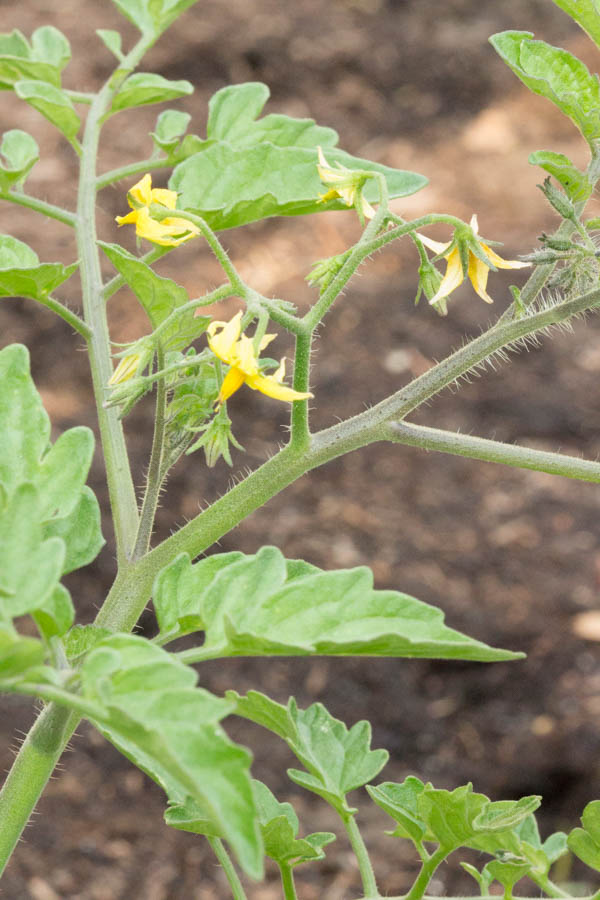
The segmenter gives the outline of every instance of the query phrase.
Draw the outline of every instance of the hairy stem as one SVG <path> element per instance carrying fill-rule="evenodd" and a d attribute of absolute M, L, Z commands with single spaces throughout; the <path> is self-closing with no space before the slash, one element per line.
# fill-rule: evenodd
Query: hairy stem
<path fill-rule="evenodd" d="M 144 496 L 140 515 L 139 524 L 132 560 L 138 559 L 148 551 L 162 484 L 166 474 L 163 467 L 167 389 L 164 379 L 159 379 L 157 383 L 154 430 L 153 440 Z M 157 368 L 161 369 L 164 365 L 164 353 L 160 347 L 157 350 Z"/>
<path fill-rule="evenodd" d="M 45 307 L 61 317 L 66 322 L 87 341 L 91 338 L 92 333 L 90 328 L 81 318 L 62 303 L 54 298 L 48 296 L 44 298 L 38 298 L 38 302 Z"/>
<path fill-rule="evenodd" d="M 76 226 L 77 218 L 74 213 L 64 209 L 55 205 L 31 196 L 19 191 L 11 191 L 2 195 L 1 198 L 7 201 L 30 209 L 43 215 L 54 219 L 73 228 Z"/>
<path fill-rule="evenodd" d="M 449 854 L 448 849 L 440 847 L 426 860 L 424 861 L 419 875 L 404 900 L 422 900 L 426 889 L 434 874 L 441 863 Z"/>
<path fill-rule="evenodd" d="M 129 164 L 107 172 L 97 177 L 96 182 L 96 189 L 99 190 L 112 185 L 121 180 L 158 169 L 168 168 L 173 166 L 173 162 L 167 158 L 151 158 L 145 160 Z"/>
<path fill-rule="evenodd" d="M 209 838 L 207 839 L 217 858 L 223 869 L 228 882 L 231 888 L 234 900 L 247 900 L 245 892 L 233 864 L 229 855 L 222 841 L 218 838 Z"/>
<path fill-rule="evenodd" d="M 341 817 L 353 850 L 357 860 L 363 886 L 365 900 L 377 900 L 381 896 L 378 891 L 374 873 L 370 858 L 365 844 L 353 814 L 349 814 Z"/>

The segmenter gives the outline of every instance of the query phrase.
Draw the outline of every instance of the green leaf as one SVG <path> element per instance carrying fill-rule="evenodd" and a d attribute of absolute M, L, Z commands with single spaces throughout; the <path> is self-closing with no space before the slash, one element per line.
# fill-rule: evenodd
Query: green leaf
<path fill-rule="evenodd" d="M 572 201 L 583 203 L 591 196 L 593 186 L 585 173 L 580 171 L 565 154 L 549 151 L 537 151 L 529 155 L 529 164 L 540 166 L 558 181 Z"/>
<path fill-rule="evenodd" d="M 186 80 L 171 81 L 157 74 L 151 73 L 135 73 L 125 80 L 112 102 L 110 115 L 125 109 L 174 100 L 193 93 L 193 85 Z"/>
<path fill-rule="evenodd" d="M 0 235 L 0 297 L 12 297 L 19 296 L 39 300 L 45 299 L 53 290 L 71 277 L 78 267 L 77 262 L 66 267 L 60 263 L 39 263 L 39 259 L 33 250 L 24 243 L 9 235 Z"/>
<path fill-rule="evenodd" d="M 173 630 L 175 618 L 187 618 L 186 624 L 179 623 L 179 633 L 202 629 L 206 633 L 200 656 L 305 655 L 358 655 L 453 658 L 487 661 L 518 658 L 518 654 L 491 648 L 445 626 L 443 612 L 400 592 L 373 590 L 373 573 L 365 567 L 328 572 L 309 567 L 301 575 L 298 561 L 292 564 L 294 577 L 288 581 L 286 560 L 276 547 L 263 547 L 256 555 L 224 560 L 222 566 L 211 557 L 193 565 L 181 557 L 169 572 L 169 631 Z M 159 595 L 158 601 L 163 618 L 166 601 Z"/>
<path fill-rule="evenodd" d="M 30 613 L 44 606 L 57 585 L 62 573 L 65 550 L 64 541 L 54 537 L 45 539 L 42 525 L 37 515 L 40 500 L 40 496 L 33 484 L 21 483 L 0 507 L 0 620 L 6 620 Z"/>
<path fill-rule="evenodd" d="M 10 89 L 18 82 L 25 79 L 45 82 L 56 87 L 60 87 L 61 71 L 71 58 L 71 52 L 68 40 L 62 33 L 52 26 L 42 26 L 33 33 L 31 46 L 22 33 L 16 30 L 9 34 L 0 35 L 0 89 Z"/>
<path fill-rule="evenodd" d="M 15 83 L 14 88 L 16 95 L 36 109 L 49 121 L 70 141 L 74 141 L 81 125 L 81 121 L 68 95 L 55 86 L 51 84 L 36 80 L 23 80 Z"/>
<path fill-rule="evenodd" d="M 534 795 L 521 798 L 517 801 L 504 801 L 490 802 L 475 819 L 473 823 L 477 831 L 489 833 L 510 830 L 516 827 L 535 811 L 540 806 L 542 798 Z"/>
<path fill-rule="evenodd" d="M 75 612 L 69 591 L 62 584 L 58 584 L 43 606 L 34 611 L 33 617 L 40 631 L 47 640 L 55 636 L 62 637 L 71 628 L 75 616 Z"/>
<path fill-rule="evenodd" d="M 323 859 L 325 855 L 323 847 L 335 840 L 336 836 L 331 833 L 316 833 L 303 839 L 297 839 L 299 824 L 297 816 L 291 804 L 279 802 L 266 785 L 259 781 L 252 781 L 258 812 L 258 817 L 266 855 L 279 864 L 295 866 L 303 862 Z"/>
<path fill-rule="evenodd" d="M 394 830 L 393 835 L 412 840 L 416 845 L 420 845 L 427 831 L 427 825 L 420 816 L 419 807 L 419 799 L 425 787 L 421 780 L 413 776 L 408 776 L 402 784 L 390 782 L 385 782 L 378 785 L 367 785 L 366 788 L 372 800 L 398 823 L 398 827 Z"/>
<path fill-rule="evenodd" d="M 119 31 L 103 29 L 96 29 L 96 33 L 100 38 L 110 52 L 114 54 L 119 61 L 122 61 L 123 57 L 122 48 L 122 37 Z"/>
<path fill-rule="evenodd" d="M 280 146 L 321 147 L 334 147 L 338 141 L 338 135 L 333 129 L 316 125 L 312 119 L 297 119 L 282 115 L 270 115 L 256 121 L 270 95 L 268 86 L 258 81 L 228 86 L 216 92 L 209 101 L 209 116 L 207 126 L 207 138 L 216 141 L 225 141 L 236 146 L 248 146 L 267 141 Z"/>
<path fill-rule="evenodd" d="M 545 876 L 554 862 L 567 851 L 566 836 L 563 832 L 554 833 L 542 844 L 535 816 L 531 813 L 511 828 L 504 831 L 485 831 L 485 809 L 478 821 L 484 822 L 484 830 L 478 830 L 474 837 L 468 841 L 468 846 L 495 856 L 504 853 L 526 860 L 535 874 Z M 500 805 L 492 802 L 488 808 L 491 812 L 492 822 L 496 811 L 501 811 L 500 822 L 504 812 L 508 812 L 509 821 L 512 817 L 508 806 L 503 813 L 501 806 L 508 803 L 515 804 L 515 801 L 501 801 Z M 516 801 L 517 805 L 513 811 L 520 815 L 536 797 Z"/>
<path fill-rule="evenodd" d="M 600 871 L 600 801 L 592 801 L 586 805 L 582 817 L 583 828 L 576 828 L 571 831 L 567 839 L 568 849 L 590 867 Z"/>
<path fill-rule="evenodd" d="M 464 845 L 471 839 L 477 830 L 474 821 L 490 801 L 486 796 L 472 791 L 472 785 L 468 784 L 451 791 L 436 789 L 429 784 L 419 798 L 419 809 L 427 825 L 430 832 L 441 847 L 449 851 Z"/>
<path fill-rule="evenodd" d="M 226 699 L 235 704 L 235 714 L 251 721 L 271 731 L 288 743 L 299 740 L 296 727 L 289 715 L 288 707 L 282 705 L 263 694 L 257 691 L 249 691 L 244 698 L 233 690 L 227 690 Z"/>
<path fill-rule="evenodd" d="M 588 34 L 595 43 L 600 47 L 600 7 L 597 0 L 552 0 L 556 5 L 574 19 Z"/>
<path fill-rule="evenodd" d="M 65 635 L 63 642 L 65 653 L 70 663 L 78 660 L 87 653 L 103 639 L 112 636 L 112 631 L 93 624 L 87 625 L 76 625 Z"/>
<path fill-rule="evenodd" d="M 180 206 L 200 214 L 215 230 L 230 228 L 272 216 L 299 215 L 317 212 L 327 209 L 348 209 L 342 201 L 334 201 L 324 204 L 318 197 L 324 191 L 317 172 L 317 153 L 314 148 L 279 146 L 267 142 L 247 147 L 235 147 L 220 141 L 175 166 L 168 186 L 180 194 Z M 327 160 L 355 169 L 384 173 L 391 198 L 410 195 L 427 185 L 427 179 L 414 173 L 394 169 L 348 155 L 341 150 L 330 149 Z M 367 183 L 364 189 L 365 198 L 376 203 L 379 195 L 376 183 Z"/>
<path fill-rule="evenodd" d="M 159 276 L 146 264 L 118 245 L 99 242 L 103 251 L 134 292 L 148 316 L 153 329 L 160 325 L 176 309 L 190 300 L 185 289 L 170 279 Z M 194 315 L 195 310 L 188 310 L 171 325 L 161 332 L 160 342 L 165 351 L 182 350 L 206 330 L 210 317 Z"/>
<path fill-rule="evenodd" d="M 158 116 L 154 132 L 151 134 L 154 144 L 160 149 L 167 153 L 172 153 L 179 143 L 182 137 L 185 133 L 191 120 L 190 114 L 177 110 L 168 109 L 164 111 Z"/>
<path fill-rule="evenodd" d="M 45 524 L 44 533 L 46 537 L 60 537 L 65 544 L 66 550 L 62 574 L 67 574 L 92 562 L 106 543 L 101 530 L 101 515 L 97 498 L 89 487 L 83 486 L 75 507 L 66 516 L 54 518 Z"/>
<path fill-rule="evenodd" d="M 533 39 L 531 32 L 507 31 L 491 36 L 490 41 L 501 57 L 530 90 L 550 100 L 573 121 L 591 145 L 600 138 L 600 83 L 597 76 L 591 74 L 583 63 L 567 51 Z"/>
<path fill-rule="evenodd" d="M 164 813 L 164 819 L 166 824 L 177 829 L 209 837 L 224 838 L 223 831 L 211 819 L 207 818 L 201 806 L 191 797 L 187 797 L 183 803 L 172 803 Z"/>
<path fill-rule="evenodd" d="M 0 351 L 0 482 L 10 494 L 22 481 L 30 480 L 39 467 L 39 462 L 48 445 L 50 434 L 50 422 L 29 372 L 29 354 L 24 346 L 16 344 L 7 347 Z"/>
<path fill-rule="evenodd" d="M 21 676 L 29 670 L 43 663 L 44 655 L 44 648 L 41 642 L 36 639 L 19 635 L 11 626 L 0 622 L 0 681 L 10 679 Z"/>
<path fill-rule="evenodd" d="M 157 36 L 169 27 L 171 23 L 198 0 L 113 0 L 119 11 L 143 33 L 147 35 Z"/>
<path fill-rule="evenodd" d="M 255 806 L 249 775 L 250 753 L 230 741 L 218 723 L 232 710 L 232 704 L 196 687 L 197 673 L 145 639 L 132 635 L 114 635 L 99 642 L 85 659 L 81 668 L 83 696 L 105 709 L 100 720 L 94 722 L 101 732 L 131 760 L 164 788 L 172 802 L 182 805 L 188 796 L 197 801 L 218 832 L 223 833 L 246 872 L 257 879 L 262 874 L 262 848 L 255 817 Z"/>
<path fill-rule="evenodd" d="M 488 863 L 485 868 L 490 875 L 496 880 L 500 882 L 505 889 L 510 893 L 515 884 L 530 871 L 531 867 L 530 863 L 517 857 L 513 860 L 493 860 Z"/>
<path fill-rule="evenodd" d="M 4 133 L 0 148 L 0 152 L 7 165 L 0 165 L 0 194 L 6 194 L 14 185 L 22 186 L 28 174 L 39 158 L 39 148 L 34 138 L 25 132 L 15 129 Z"/>

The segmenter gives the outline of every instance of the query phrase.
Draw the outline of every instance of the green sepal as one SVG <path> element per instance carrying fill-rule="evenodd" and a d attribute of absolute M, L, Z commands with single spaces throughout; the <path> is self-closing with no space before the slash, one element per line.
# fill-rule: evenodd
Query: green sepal
<path fill-rule="evenodd" d="M 530 32 L 506 31 L 492 36 L 489 41 L 501 57 L 523 83 L 533 92 L 547 98 L 571 119 L 591 145 L 600 137 L 600 83 L 596 75 L 592 75 L 582 62 L 566 50 L 535 40 Z"/>
<path fill-rule="evenodd" d="M 596 800 L 587 804 L 582 815 L 582 828 L 575 828 L 569 834 L 567 840 L 568 849 L 588 866 L 600 872 L 600 801 Z"/>
<path fill-rule="evenodd" d="M 110 115 L 129 108 L 171 101 L 193 93 L 193 85 L 186 80 L 171 81 L 155 73 L 135 73 L 126 79 L 113 99 L 110 111 Z"/>
<path fill-rule="evenodd" d="M 121 62 L 124 57 L 122 50 L 122 36 L 118 31 L 106 29 L 96 29 L 96 33 L 110 52 Z"/>
<path fill-rule="evenodd" d="M 349 209 L 341 199 L 323 203 L 319 196 L 324 190 L 317 172 L 317 150 L 301 146 L 279 146 L 266 142 L 241 148 L 223 141 L 219 141 L 174 167 L 168 186 L 180 194 L 179 205 L 202 216 L 214 230 L 230 229 L 266 217 L 302 215 L 332 209 Z M 353 157 L 337 149 L 328 149 L 328 160 L 332 163 L 339 162 L 346 167 L 380 173 L 385 176 L 390 198 L 403 197 L 414 193 L 427 185 L 427 179 L 423 176 Z M 363 189 L 367 201 L 376 202 L 380 198 L 376 179 L 370 179 Z"/>
<path fill-rule="evenodd" d="M 36 109 L 62 133 L 70 142 L 74 142 L 81 125 L 81 121 L 68 95 L 58 87 L 43 81 L 33 80 L 23 80 L 15 83 L 14 89 L 17 96 Z"/>
<path fill-rule="evenodd" d="M 198 0 L 112 0 L 120 12 L 145 35 L 157 37 L 164 31 L 186 10 Z"/>
<path fill-rule="evenodd" d="M 0 89 L 10 89 L 18 82 L 24 80 L 32 80 L 45 82 L 56 87 L 60 87 L 61 71 L 71 58 L 71 52 L 68 40 L 60 31 L 52 26 L 42 26 L 32 33 L 31 45 L 20 31 L 14 29 L 13 33 L 0 35 Z"/>
<path fill-rule="evenodd" d="M 20 296 L 42 301 L 54 290 L 71 277 L 78 267 L 78 262 L 65 267 L 62 263 L 40 263 L 37 255 L 28 245 L 9 235 L 0 235 L 0 297 L 9 297 Z"/>
<path fill-rule="evenodd" d="M 147 314 L 153 329 L 162 324 L 165 319 L 178 308 L 190 300 L 186 289 L 170 279 L 158 275 L 145 263 L 119 245 L 98 242 L 105 254 L 133 291 Z M 182 350 L 206 330 L 211 317 L 193 315 L 196 311 L 192 309 L 179 316 L 173 324 L 161 331 L 160 344 L 165 352 L 170 351 Z"/>
<path fill-rule="evenodd" d="M 251 758 L 249 752 L 231 741 L 219 725 L 220 720 L 232 711 L 233 704 L 197 687 L 197 672 L 177 661 L 175 657 L 140 636 L 118 634 L 101 640 L 85 658 L 81 668 L 82 696 L 101 708 L 102 713 L 90 717 L 102 734 L 164 789 L 172 803 L 183 804 L 188 796 L 198 803 L 217 831 L 222 833 L 234 851 L 241 866 L 253 878 L 262 876 L 262 845 L 256 821 L 256 808 L 249 775 Z"/>
<path fill-rule="evenodd" d="M 591 195 L 593 187 L 586 174 L 578 169 L 572 161 L 564 154 L 543 150 L 530 153 L 528 160 L 530 164 L 540 166 L 559 182 L 569 198 L 576 203 L 583 203 L 588 200 Z"/>
<path fill-rule="evenodd" d="M 357 655 L 454 658 L 488 661 L 518 658 L 518 654 L 492 648 L 446 627 L 442 611 L 400 592 L 374 590 L 372 571 L 365 567 L 328 572 L 315 569 L 288 582 L 287 562 L 276 547 L 264 547 L 254 556 L 227 559 L 217 570 L 214 556 L 193 564 L 179 557 L 171 576 L 171 616 L 195 616 L 205 634 L 202 652 L 218 656 L 291 655 Z M 186 573 L 190 565 L 193 572 L 211 572 L 211 580 L 199 591 L 193 587 L 195 575 Z M 193 630 L 186 624 L 185 631 Z"/>
<path fill-rule="evenodd" d="M 28 174 L 39 158 L 39 146 L 33 137 L 27 133 L 18 129 L 14 129 L 4 133 L 0 149 L 0 153 L 4 159 L 6 164 L 0 166 L 0 194 L 7 194 L 13 186 L 22 187 Z"/>
<path fill-rule="evenodd" d="M 335 834 L 324 832 L 315 833 L 298 840 L 299 821 L 294 809 L 289 802 L 279 802 L 267 786 L 258 780 L 254 779 L 252 783 L 258 812 L 258 818 L 266 855 L 277 863 L 294 867 L 304 862 L 321 860 L 326 856 L 322 848 L 336 839 Z"/>

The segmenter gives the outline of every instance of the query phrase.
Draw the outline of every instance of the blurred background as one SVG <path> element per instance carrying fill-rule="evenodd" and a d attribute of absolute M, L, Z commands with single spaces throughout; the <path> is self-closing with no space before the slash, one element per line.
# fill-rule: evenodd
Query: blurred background
<path fill-rule="evenodd" d="M 599 797 L 600 640 L 598 522 L 600 494 L 596 486 L 383 444 L 359 451 L 303 478 L 221 541 L 217 550 L 255 551 L 265 542 L 325 568 L 370 565 L 378 587 L 400 589 L 444 609 L 448 624 L 484 641 L 528 653 L 526 661 L 491 665 L 408 660 L 242 660 L 204 664 L 200 682 L 214 691 L 261 689 L 283 703 L 293 692 L 302 706 L 318 699 L 349 725 L 366 716 L 373 724 L 373 747 L 388 747 L 392 758 L 381 778 L 400 781 L 410 772 L 447 789 L 469 781 L 495 800 L 542 793 L 542 833 L 574 827 L 586 802 Z M 550 0 L 331 0 L 325 5 L 315 0 L 205 0 L 189 10 L 150 52 L 142 68 L 195 83 L 196 93 L 178 106 L 194 115 L 190 131 L 204 135 L 207 99 L 225 84 L 260 79 L 272 88 L 268 111 L 309 117 L 337 129 L 344 150 L 426 175 L 431 186 L 393 207 L 408 218 L 434 210 L 468 218 L 477 211 L 482 235 L 505 243 L 502 255 L 510 259 L 535 247 L 537 235 L 557 224 L 536 187 L 543 177 L 526 162 L 533 149 L 557 149 L 585 165 L 585 147 L 577 131 L 544 100 L 528 94 L 487 43 L 490 33 L 519 28 L 570 49 L 595 68 L 597 50 Z M 81 725 L 10 865 L 0 893 L 13 900 L 221 900 L 229 890 L 202 839 L 163 826 L 164 795 L 89 727 Z M 409 244 L 392 245 L 365 266 L 321 329 L 314 365 L 315 429 L 362 410 L 407 382 L 490 322 L 509 302 L 508 283 L 522 281 L 520 272 L 490 275 L 491 309 L 467 285 L 453 295 L 445 320 L 423 302 L 415 308 L 417 258 Z M 600 450 L 597 382 L 600 371 L 598 324 L 592 318 L 475 380 L 437 398 L 412 421 L 596 459 Z M 360 234 L 355 214 L 336 211 L 304 219 L 273 219 L 222 236 L 243 277 L 264 294 L 293 301 L 302 310 L 316 297 L 304 280 L 314 260 L 345 250 Z M 16 340 L 31 348 L 32 370 L 57 433 L 79 423 L 95 428 L 90 381 L 81 342 L 63 322 L 31 302 L 16 299 L 0 304 L 2 346 Z M 207 471 L 200 454 L 184 459 L 172 474 L 158 517 L 157 540 L 188 519 L 246 470 L 260 465 L 284 438 L 287 408 L 246 389 L 230 402 L 234 432 L 247 451 Z M 107 0 L 23 0 L 18 5 L 1 0 L 3 29 L 29 32 L 45 23 L 60 27 L 73 43 L 73 61 L 65 72 L 66 87 L 95 91 L 114 63 L 93 30 L 116 27 L 128 48 L 137 34 Z M 38 114 L 5 92 L 0 117 L 2 131 L 16 126 L 33 133 L 43 150 L 27 186 L 36 195 L 73 209 L 76 194 L 74 153 Z M 293 758 L 277 740 L 230 719 L 227 732 L 255 749 L 255 773 L 298 809 L 303 832 L 338 829 L 325 806 L 290 783 L 284 773 Z M 383 894 L 405 892 L 419 867 L 411 851 L 382 834 L 392 820 L 355 795 Z M 321 864 L 298 871 L 299 895 L 306 900 L 346 900 L 361 892 L 354 862 L 343 834 Z M 149 156 L 158 107 L 118 114 L 106 127 L 99 171 Z M 5 206 L 2 230 L 30 243 L 44 261 L 73 261 L 75 254 L 69 229 L 13 206 Z M 91 621 L 115 574 L 109 521 L 106 546 L 96 562 L 68 582 L 82 622 Z M 218 268 L 196 241 L 161 262 L 159 272 L 178 279 L 195 297 L 219 283 Z M 0 765 L 5 769 L 36 711 L 26 700 L 1 698 Z M 151 441 L 152 401 L 139 407 L 125 425 L 141 489 Z M 148 327 L 134 299 L 123 290 L 109 302 L 114 339 L 134 339 Z M 125 183 L 100 194 L 100 237 L 134 246 L 125 228 L 117 234 L 113 216 L 126 212 Z M 451 860 L 430 891 L 474 890 Z M 250 900 L 273 900 L 282 894 L 271 869 L 264 885 L 247 887 Z M 106 502 L 101 460 L 97 457 L 90 480 Z M 63 295 L 79 309 L 76 278 Z M 144 634 L 153 634 L 153 615 L 147 611 L 140 624 Z M 282 335 L 273 356 L 292 350 Z M 223 304 L 215 313 L 227 318 L 236 308 Z"/>

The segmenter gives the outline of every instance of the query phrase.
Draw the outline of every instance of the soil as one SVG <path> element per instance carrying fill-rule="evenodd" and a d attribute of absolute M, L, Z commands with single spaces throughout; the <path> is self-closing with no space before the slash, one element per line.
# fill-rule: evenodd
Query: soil
<path fill-rule="evenodd" d="M 293 692 L 302 706 L 318 699 L 348 724 L 367 717 L 373 724 L 373 747 L 388 747 L 392 758 L 382 778 L 399 781 L 410 772 L 448 789 L 468 781 L 495 800 L 543 793 L 542 833 L 574 827 L 585 803 L 600 796 L 598 717 L 600 713 L 598 491 L 593 485 L 400 447 L 377 445 L 334 462 L 296 483 L 224 538 L 217 549 L 253 552 L 265 542 L 325 568 L 371 565 L 379 588 L 397 588 L 443 608 L 449 625 L 490 643 L 528 653 L 525 661 L 491 665 L 413 660 L 245 660 L 204 664 L 200 680 L 212 691 L 260 689 L 282 702 Z M 595 62 L 592 46 L 550 0 L 506 0 L 501 4 L 461 0 L 299 0 L 292 4 L 263 0 L 205 0 L 187 13 L 149 54 L 147 67 L 171 78 L 189 78 L 199 89 L 183 106 L 194 114 L 194 131 L 202 133 L 209 94 L 228 83 L 262 79 L 273 89 L 269 110 L 309 116 L 338 129 L 344 149 L 429 176 L 431 187 L 395 207 L 408 216 L 434 210 L 468 217 L 477 210 L 483 235 L 504 241 L 507 258 L 528 251 L 555 222 L 535 184 L 542 179 L 527 163 L 528 152 L 549 147 L 585 161 L 581 139 L 543 100 L 527 94 L 486 43 L 490 33 L 509 28 L 530 30 Z M 45 794 L 0 886 L 0 895 L 12 900 L 215 900 L 229 896 L 224 879 L 202 840 L 163 826 L 164 795 L 90 728 L 83 725 Z M 497 303 L 491 311 L 466 286 L 454 295 L 445 320 L 423 303 L 414 308 L 416 263 L 409 248 L 393 247 L 365 266 L 321 331 L 314 373 L 315 429 L 370 406 L 442 357 L 506 307 L 510 278 L 493 274 L 489 285 Z M 445 391 L 413 421 L 592 458 L 600 453 L 597 382 L 600 370 L 598 323 L 591 318 L 453 391 Z M 358 234 L 353 213 L 327 213 L 308 220 L 272 220 L 223 236 L 235 262 L 248 280 L 264 293 L 291 299 L 302 309 L 315 297 L 303 280 L 312 261 L 344 249 Z M 63 323 L 28 300 L 1 303 L 2 345 L 18 340 L 31 347 L 33 371 L 56 430 L 94 422 L 89 379 L 80 343 Z M 230 472 L 224 464 L 208 472 L 197 455 L 187 459 L 173 473 L 158 516 L 157 541 L 268 456 L 284 436 L 285 409 L 259 395 L 240 391 L 230 406 L 238 437 L 246 448 Z M 134 33 L 110 4 L 83 0 L 25 0 L 17 5 L 1 2 L 5 31 L 51 23 L 65 30 L 75 51 L 66 86 L 94 90 L 112 65 L 93 29 L 120 28 L 128 45 Z M 32 130 L 44 152 L 28 184 L 33 194 L 73 206 L 73 155 L 37 115 L 6 94 L 0 125 Z M 322 804 L 297 790 L 283 774 L 293 759 L 279 742 L 229 719 L 228 732 L 255 749 L 255 773 L 296 806 L 305 832 L 338 828 Z M 382 835 L 390 822 L 361 795 L 355 797 L 383 894 L 406 891 L 418 867 L 409 849 Z M 342 835 L 323 863 L 297 873 L 302 900 L 347 900 L 360 894 L 356 867 Z M 101 169 L 147 156 L 156 109 L 109 121 Z M 33 244 L 43 259 L 70 261 L 75 253 L 65 229 L 11 206 L 2 228 Z M 68 581 L 83 623 L 91 620 L 114 575 L 114 553 L 106 521 L 107 546 L 93 565 Z M 216 284 L 217 270 L 207 254 L 189 246 L 160 268 L 198 294 Z M 36 711 L 16 697 L 3 697 L 0 763 L 5 769 Z M 150 442 L 151 404 L 132 414 L 127 430 L 138 484 L 142 485 Z M 116 340 L 142 334 L 145 321 L 131 298 L 121 291 L 109 308 Z M 125 211 L 122 188 L 102 193 L 101 236 L 115 241 L 113 215 Z M 457 864 L 450 863 L 431 892 L 473 891 Z M 274 871 L 263 885 L 247 885 L 250 900 L 281 897 Z M 598 889 L 591 873 L 567 865 L 560 876 L 583 881 L 582 892 Z M 90 482 L 105 503 L 101 461 L 95 460 Z M 140 630 L 152 634 L 152 614 L 145 613 Z M 66 298 L 78 306 L 76 286 Z"/>

